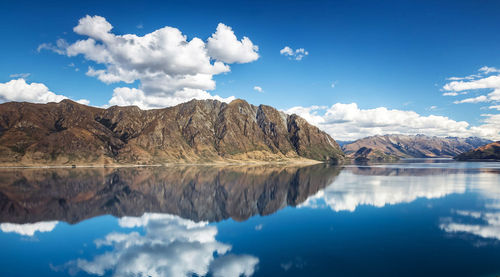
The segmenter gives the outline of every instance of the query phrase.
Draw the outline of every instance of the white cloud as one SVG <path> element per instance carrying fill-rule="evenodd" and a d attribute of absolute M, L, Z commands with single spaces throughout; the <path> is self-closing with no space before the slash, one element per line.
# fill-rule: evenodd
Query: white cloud
<path fill-rule="evenodd" d="M 11 78 L 20 78 L 25 79 L 31 75 L 31 73 L 18 73 L 16 74 L 12 74 L 8 76 Z"/>
<path fill-rule="evenodd" d="M 490 106 L 489 109 L 495 109 L 500 111 L 500 105 L 493 105 L 495 106 Z"/>
<path fill-rule="evenodd" d="M 33 236 L 37 232 L 50 232 L 55 228 L 59 221 L 49 221 L 45 222 L 42 222 L 22 224 L 6 223 L 0 223 L 0 230 L 7 233 L 11 232 L 16 233 L 20 235 L 27 236 Z"/>
<path fill-rule="evenodd" d="M 305 107 L 294 107 L 284 111 L 290 114 L 295 113 L 322 129 L 329 133 L 333 138 L 341 140 L 353 140 L 368 136 L 387 134 L 424 134 L 432 136 L 456 136 L 460 137 L 471 136 L 475 136 L 493 139 L 500 139 L 500 125 L 495 125 L 500 123 L 500 119 L 494 115 L 488 114 L 483 114 L 484 120 L 482 125 L 476 126 L 470 126 L 466 121 L 456 121 L 447 117 L 433 115 L 423 116 L 413 111 L 390 109 L 384 107 L 380 107 L 372 109 L 360 109 L 356 103 L 347 104 L 337 103 L 328 108 L 319 106 Z"/>
<path fill-rule="evenodd" d="M 51 43 L 42 43 L 42 44 L 38 46 L 37 51 L 40 52 L 43 50 L 49 50 L 61 55 L 64 55 L 66 51 L 64 50 L 68 47 L 68 43 L 63 39 L 59 39 L 56 41 L 56 45 L 54 45 Z"/>
<path fill-rule="evenodd" d="M 78 25 L 73 29 L 77 34 L 89 37 L 69 44 L 63 40 L 59 40 L 56 46 L 48 44 L 39 45 L 39 50 L 46 49 L 71 57 L 79 55 L 104 67 L 98 68 L 90 66 L 86 74 L 108 84 L 122 82 L 130 84 L 139 81 L 139 88 L 121 88 L 127 90 L 143 91 L 144 97 L 138 94 L 128 102 L 119 105 L 130 105 L 135 104 L 142 107 L 149 107 L 170 106 L 196 98 L 201 99 L 225 99 L 220 97 L 211 95 L 206 91 L 215 89 L 214 75 L 230 72 L 229 63 L 247 63 L 258 59 L 258 48 L 248 37 L 238 40 L 230 27 L 220 23 L 216 31 L 205 43 L 202 39 L 195 37 L 189 40 L 179 29 L 167 26 L 142 36 L 131 34 L 118 35 L 111 32 L 113 27 L 103 16 L 87 16 L 79 20 Z M 163 98 L 157 105 L 152 105 L 148 102 L 137 104 L 141 100 L 151 98 L 157 100 Z"/>
<path fill-rule="evenodd" d="M 488 97 L 481 95 L 481 96 L 470 98 L 465 99 L 461 100 L 454 101 L 455 104 L 466 103 L 475 103 L 486 102 L 488 101 Z"/>
<path fill-rule="evenodd" d="M 220 23 L 219 23 L 215 32 L 209 39 L 208 37 L 207 46 L 208 53 L 212 58 L 225 63 L 246 63 L 254 61 L 259 58 L 258 52 L 258 46 L 253 44 L 251 40 L 247 37 L 243 37 L 239 42 L 230 26 Z"/>
<path fill-rule="evenodd" d="M 456 92 L 445 92 L 441 95 L 446 96 L 454 96 L 463 95 L 469 93 L 466 91 L 458 93 Z"/>
<path fill-rule="evenodd" d="M 448 96 L 456 96 L 460 94 L 466 94 L 466 91 L 475 90 L 487 90 L 491 91 L 487 94 L 461 100 L 454 101 L 455 104 L 468 103 L 495 102 L 500 101 L 500 75 L 484 76 L 493 73 L 500 73 L 500 70 L 493 67 L 485 66 L 479 69 L 480 74 L 471 79 L 464 78 L 460 79 L 460 78 L 449 79 L 454 81 L 447 83 L 443 86 L 443 90 L 446 91 L 443 95 Z"/>
<path fill-rule="evenodd" d="M 303 48 L 293 49 L 288 46 L 285 46 L 284 48 L 280 50 L 280 54 L 286 56 L 287 56 L 291 59 L 293 59 L 299 61 L 309 54 L 310 53 Z"/>
<path fill-rule="evenodd" d="M 167 93 L 163 94 L 159 93 L 150 96 L 140 89 L 124 87 L 119 87 L 114 89 L 112 97 L 109 101 L 110 105 L 126 106 L 133 105 L 140 107 L 142 109 L 148 109 L 159 108 L 167 106 L 176 105 L 184 102 L 188 99 L 215 99 L 224 102 L 230 102 L 236 98 L 233 96 L 227 98 L 223 98 L 217 95 L 212 96 L 206 91 L 198 89 L 187 89 L 187 88 L 168 94 Z"/>
<path fill-rule="evenodd" d="M 253 89 L 258 92 L 263 92 L 263 91 L 262 87 L 258 86 L 254 86 Z"/>
<path fill-rule="evenodd" d="M 472 74 L 464 77 L 450 77 L 446 79 L 452 81 L 467 80 L 472 80 L 484 77 L 486 75 L 488 75 L 492 73 L 500 73 L 500 70 L 494 67 L 483 66 L 477 71 L 480 73 L 476 74 Z"/>
<path fill-rule="evenodd" d="M 11 80 L 5 83 L 0 83 L 0 102 L 15 101 L 21 102 L 24 101 L 38 103 L 59 102 L 64 99 L 68 99 L 65 95 L 60 95 L 50 91 L 47 86 L 42 83 L 35 83 L 33 82 L 29 84 L 22 78 Z M 77 101 L 88 105 L 89 101 L 85 99 L 81 99 Z"/>
<path fill-rule="evenodd" d="M 90 103 L 90 101 L 86 99 L 78 99 L 80 100 L 76 100 L 76 102 L 84 105 L 89 105 Z"/>
<path fill-rule="evenodd" d="M 492 67 L 484 66 L 480 68 L 479 71 L 484 73 L 485 74 L 496 73 L 500 73 L 500 69 L 498 69 L 494 67 Z"/>
<path fill-rule="evenodd" d="M 96 247 L 106 246 L 109 251 L 96 256 L 91 260 L 79 259 L 68 262 L 65 266 L 74 267 L 90 274 L 101 276 L 112 270 L 114 276 L 189 276 L 193 275 L 204 276 L 211 272 L 213 276 L 252 276 L 259 261 L 256 257 L 248 255 L 238 255 L 228 254 L 231 249 L 231 245 L 216 241 L 217 230 L 216 226 L 211 226 L 206 222 L 195 222 L 172 215 L 162 214 L 151 214 L 147 213 L 140 217 L 125 217 L 119 220 L 119 225 L 124 228 L 133 228 L 142 227 L 145 231 L 143 235 L 137 232 L 123 233 L 110 233 L 103 239 L 95 240 Z M 75 268 L 69 268 L 74 272 Z"/>

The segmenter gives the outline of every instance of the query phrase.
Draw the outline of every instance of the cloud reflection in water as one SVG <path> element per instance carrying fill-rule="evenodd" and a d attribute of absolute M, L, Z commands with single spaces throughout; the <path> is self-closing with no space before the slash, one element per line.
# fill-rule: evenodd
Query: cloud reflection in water
<path fill-rule="evenodd" d="M 101 276 L 111 270 L 114 276 L 188 276 L 194 275 L 203 276 L 211 272 L 213 276 L 252 276 L 259 261 L 255 256 L 228 254 L 232 246 L 216 241 L 217 228 L 205 222 L 197 222 L 166 214 L 153 214 L 147 213 L 140 217 L 124 217 L 119 220 L 119 225 L 124 228 L 143 227 L 144 234 L 135 231 L 128 233 L 112 232 L 104 238 L 95 241 L 96 247 L 110 247 L 111 250 L 97 256 L 91 260 L 81 259 L 69 262 L 66 266 L 72 267 L 70 271 L 82 270 L 90 274 Z"/>
<path fill-rule="evenodd" d="M 7 233 L 11 232 L 16 233 L 20 235 L 27 236 L 34 236 L 35 232 L 51 232 L 55 228 L 59 221 L 44 221 L 46 222 L 28 223 L 24 224 L 6 223 L 0 223 L 0 230 Z"/>
<path fill-rule="evenodd" d="M 355 211 L 358 206 L 363 205 L 368 205 L 380 207 L 402 203 L 408 203 L 422 197 L 428 199 L 439 198 L 454 193 L 465 193 L 467 181 L 465 174 L 452 174 L 448 175 L 444 174 L 416 175 L 396 175 L 397 171 L 392 172 L 389 170 L 382 175 L 376 175 L 376 170 L 371 173 L 364 171 L 362 176 L 359 171 L 348 168 L 341 173 L 333 184 L 306 200 L 300 207 L 319 207 L 325 204 L 335 211 Z"/>

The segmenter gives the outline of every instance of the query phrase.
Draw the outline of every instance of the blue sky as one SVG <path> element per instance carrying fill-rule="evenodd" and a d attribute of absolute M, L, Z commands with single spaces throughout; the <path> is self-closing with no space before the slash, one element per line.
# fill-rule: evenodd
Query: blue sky
<path fill-rule="evenodd" d="M 0 74 L 0 84 L 23 77 L 27 83 L 43 83 L 50 91 L 74 99 L 87 99 L 94 106 L 108 105 L 116 87 L 141 88 L 141 78 L 129 83 L 121 81 L 107 84 L 87 74 L 88 68 L 105 69 L 106 65 L 87 58 L 82 54 L 71 56 L 46 49 L 37 50 L 41 44 L 54 45 L 58 39 L 64 39 L 69 45 L 90 36 L 78 34 L 73 30 L 86 15 L 102 17 L 114 27 L 110 32 L 116 35 L 131 34 L 142 36 L 166 26 L 177 28 L 189 41 L 196 37 L 205 41 L 214 34 L 219 23 L 230 26 L 239 41 L 246 36 L 258 47 L 258 58 L 251 61 L 228 63 L 230 71 L 212 76 L 216 84 L 214 89 L 203 89 L 211 95 L 242 98 L 253 104 L 268 104 L 283 110 L 294 111 L 326 130 L 336 138 L 347 139 L 380 133 L 427 133 L 433 135 L 476 135 L 493 138 L 499 137 L 498 130 L 494 126 L 498 120 L 497 100 L 478 99 L 472 103 L 457 104 L 453 102 L 488 94 L 498 88 L 497 84 L 464 90 L 455 86 L 454 91 L 468 95 L 443 96 L 445 85 L 454 81 L 446 78 L 471 76 L 483 67 L 500 68 L 500 18 L 500 2 L 496 1 L 189 1 L 141 2 L 127 1 L 113 2 L 89 1 L 83 2 L 51 1 L 43 3 L 20 1 L 1 1 L 0 16 L 2 43 Z M 309 53 L 299 61 L 279 53 L 286 45 L 294 49 L 302 48 Z M 411 119 L 396 122 L 388 121 L 383 117 L 398 117 L 406 114 L 377 111 L 377 108 L 415 112 L 418 116 L 408 115 Z M 495 70 L 487 74 L 460 81 L 468 82 L 499 75 Z M 350 106 L 331 108 L 336 103 L 345 104 L 356 103 L 357 110 Z M 339 123 L 351 120 L 352 125 L 339 128 Z M 378 122 L 367 122 L 366 118 L 379 116 Z M 404 129 L 405 125 L 419 125 L 417 129 Z M 3 101 L 19 99 L 13 97 L 0 96 Z M 327 106 L 317 110 L 310 110 L 312 105 Z M 365 118 L 354 118 L 356 113 L 363 114 Z M 339 135 L 338 132 L 348 132 L 354 135 Z M 263 92 L 254 91 L 255 86 L 261 87 Z M 428 122 L 435 120 L 440 122 L 435 126 Z M 12 75 L 29 72 L 29 76 Z M 469 125 L 455 124 L 464 120 Z M 441 116 L 434 120 L 429 115 Z M 397 127 L 385 128 L 393 123 Z M 470 128 L 483 126 L 481 130 Z M 144 89 L 147 96 L 152 93 Z"/>

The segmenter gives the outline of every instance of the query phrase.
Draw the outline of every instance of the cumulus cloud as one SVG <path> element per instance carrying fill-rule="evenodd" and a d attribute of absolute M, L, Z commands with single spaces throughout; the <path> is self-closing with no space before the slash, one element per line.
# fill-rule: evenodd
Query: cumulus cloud
<path fill-rule="evenodd" d="M 127 102 L 120 102 L 120 105 L 137 105 L 147 108 L 171 106 L 194 98 L 227 100 L 225 98 L 211 95 L 207 91 L 215 89 L 214 75 L 229 72 L 231 63 L 247 63 L 259 59 L 258 46 L 253 44 L 248 37 L 238 40 L 231 28 L 221 23 L 217 27 L 216 31 L 206 42 L 199 38 L 195 37 L 189 40 L 179 29 L 167 26 L 142 36 L 131 34 L 117 35 L 112 32 L 113 27 L 103 16 L 87 16 L 79 20 L 78 25 L 73 29 L 76 34 L 88 37 L 70 44 L 63 40 L 58 40 L 56 45 L 46 44 L 39 45 L 39 50 L 46 49 L 71 57 L 81 55 L 86 59 L 93 62 L 100 67 L 89 66 L 86 74 L 96 78 L 107 84 L 123 82 L 129 84 L 139 81 L 139 88 L 120 88 L 128 93 Z M 114 95 L 110 104 L 117 103 Z M 164 99 L 160 101 L 146 101 L 151 100 Z"/>
<path fill-rule="evenodd" d="M 46 222 L 42 222 L 22 224 L 6 223 L 4 223 L 0 224 L 0 230 L 7 233 L 11 232 L 16 233 L 20 235 L 27 236 L 32 236 L 37 232 L 49 232 L 53 230 L 59 222 L 55 221 L 48 221 Z"/>
<path fill-rule="evenodd" d="M 258 86 L 254 86 L 253 89 L 258 92 L 263 92 L 263 91 L 262 87 Z"/>
<path fill-rule="evenodd" d="M 460 137 L 469 136 L 475 136 L 493 139 L 500 139 L 500 125 L 495 125 L 500 123 L 499 118 L 491 114 L 483 114 L 484 119 L 482 125 L 476 126 L 472 126 L 468 123 L 464 121 L 456 121 L 447 117 L 433 115 L 423 116 L 413 111 L 390 109 L 384 107 L 380 107 L 372 109 L 360 109 L 356 103 L 347 104 L 337 103 L 329 107 L 319 106 L 305 107 L 297 106 L 284 111 L 290 114 L 294 113 L 304 118 L 313 124 L 324 130 L 336 139 L 343 140 L 353 140 L 368 136 L 387 134 L 424 134 L 434 136 L 456 136 Z"/>
<path fill-rule="evenodd" d="M 20 78 L 18 79 L 14 79 L 5 83 L 0 83 L 0 102 L 15 101 L 21 102 L 24 101 L 38 103 L 58 102 L 69 97 L 57 94 L 49 90 L 47 86 L 42 83 L 33 83 L 28 84 L 24 78 Z M 76 102 L 89 105 L 89 101 L 85 99 L 81 99 Z"/>
<path fill-rule="evenodd" d="M 127 233 L 110 233 L 105 238 L 96 240 L 95 243 L 98 248 L 105 246 L 109 251 L 96 256 L 92 260 L 80 259 L 71 261 L 66 264 L 70 271 L 82 270 L 89 274 L 102 276 L 108 272 L 113 272 L 113 276 L 189 276 L 193 275 L 204 276 L 211 272 L 213 276 L 252 276 L 259 261 L 256 257 L 248 255 L 230 255 L 231 245 L 216 241 L 217 230 L 216 226 L 211 226 L 206 222 L 195 222 L 172 215 L 162 214 L 151 214 L 147 213 L 140 217 L 125 217 L 119 220 L 119 225 L 124 228 L 135 228 L 142 227 L 145 231 L 143 235 L 135 231 Z"/>
<path fill-rule="evenodd" d="M 295 49 L 295 50 L 288 46 L 285 46 L 284 48 L 280 50 L 280 54 L 286 56 L 287 56 L 291 59 L 293 59 L 299 61 L 309 54 L 310 53 L 303 48 L 301 48 Z"/>
<path fill-rule="evenodd" d="M 207 46 L 208 54 L 215 59 L 225 63 L 246 63 L 254 61 L 259 58 L 258 52 L 258 46 L 253 44 L 251 40 L 247 37 L 243 37 L 239 42 L 231 27 L 219 22 L 215 33 L 209 38 L 208 37 Z"/>
<path fill-rule="evenodd" d="M 223 98 L 217 95 L 213 96 L 204 90 L 187 89 L 180 90 L 170 94 L 156 94 L 150 95 L 139 89 L 124 87 L 119 87 L 114 89 L 112 97 L 109 101 L 110 105 L 126 106 L 133 105 L 140 107 L 142 109 L 148 109 L 157 108 L 179 104 L 184 102 L 188 99 L 215 99 L 224 102 L 230 102 L 236 98 L 234 96 Z"/>

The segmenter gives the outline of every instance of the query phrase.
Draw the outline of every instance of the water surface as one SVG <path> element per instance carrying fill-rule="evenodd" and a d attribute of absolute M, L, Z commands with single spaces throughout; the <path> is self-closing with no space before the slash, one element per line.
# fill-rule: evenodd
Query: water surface
<path fill-rule="evenodd" d="M 0 169 L 0 276 L 304 276 L 498 276 L 500 272 L 500 163 L 458 163 L 451 160 L 423 160 L 415 159 L 393 164 L 336 167 L 321 165 L 301 167 L 297 166 L 169 167 L 102 169 Z"/>

